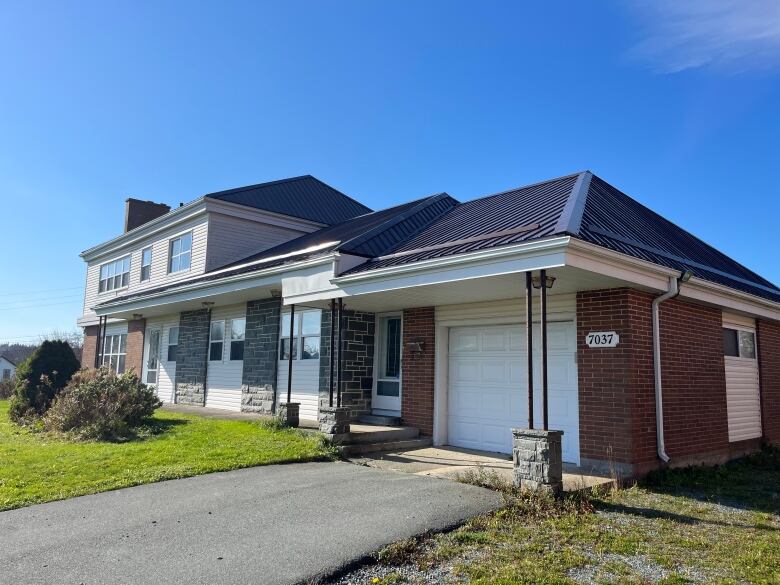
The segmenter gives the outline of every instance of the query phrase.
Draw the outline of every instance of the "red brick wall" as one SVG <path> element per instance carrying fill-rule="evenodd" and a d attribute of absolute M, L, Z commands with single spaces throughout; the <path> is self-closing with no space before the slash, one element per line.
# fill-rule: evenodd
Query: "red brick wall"
<path fill-rule="evenodd" d="M 402 417 L 404 424 L 418 428 L 423 435 L 432 435 L 433 431 L 435 354 L 435 324 L 434 317 L 435 311 L 433 307 L 403 310 L 402 394 Z M 416 354 L 407 347 L 407 342 L 420 342 L 424 343 L 422 354 Z"/>
<path fill-rule="evenodd" d="M 145 319 L 128 320 L 127 346 L 126 355 L 126 371 L 132 370 L 141 377 L 142 371 L 143 350 L 145 326 Z"/>
<path fill-rule="evenodd" d="M 775 444 L 780 444 L 780 324 L 763 321 L 757 321 L 757 337 L 760 377 L 763 437 L 766 441 Z"/>
<path fill-rule="evenodd" d="M 96 325 L 84 327 L 84 341 L 82 353 L 81 367 L 90 369 L 94 368 L 97 344 L 97 336 L 98 326 Z"/>
<path fill-rule="evenodd" d="M 578 292 L 577 299 L 578 357 L 581 457 L 588 459 L 630 464 L 637 475 L 657 467 L 654 382 L 652 344 L 652 295 L 629 289 Z M 725 375 L 722 346 L 721 311 L 673 299 L 662 304 L 660 314 L 665 433 L 666 449 L 674 465 L 724 461 L 729 454 L 726 402 Z M 585 337 L 588 331 L 614 330 L 621 336 L 618 348 L 591 349 L 586 346 Z"/>

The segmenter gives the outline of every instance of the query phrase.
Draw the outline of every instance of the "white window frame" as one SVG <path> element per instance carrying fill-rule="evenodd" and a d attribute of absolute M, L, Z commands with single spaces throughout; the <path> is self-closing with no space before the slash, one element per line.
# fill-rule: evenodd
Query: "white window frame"
<path fill-rule="evenodd" d="M 107 366 L 118 374 L 124 373 L 126 370 L 127 335 L 127 333 L 116 333 L 112 334 L 105 334 L 104 339 L 101 366 Z M 111 364 L 112 358 L 116 358 L 117 367 L 114 369 Z M 114 345 L 114 338 L 118 338 L 116 347 Z M 122 356 L 126 359 L 121 360 Z M 122 361 L 120 369 L 120 361 Z"/>
<path fill-rule="evenodd" d="M 168 334 L 166 342 L 166 352 L 165 354 L 166 362 L 171 363 L 175 363 L 178 359 L 178 353 L 179 335 L 180 333 L 179 326 L 171 326 L 168 330 Z M 170 353 L 172 347 L 176 347 L 173 360 L 170 359 Z M 172 333 L 174 330 L 176 333 L 175 337 L 176 339 L 176 343 L 171 343 Z"/>
<path fill-rule="evenodd" d="M 128 288 L 130 279 L 130 274 L 132 261 L 129 254 L 99 265 L 99 275 L 98 294 L 103 294 L 114 291 L 121 290 Z M 107 271 L 111 270 L 110 275 L 103 276 L 104 269 Z M 124 264 L 127 260 L 127 270 L 124 269 Z M 122 271 L 117 273 L 117 265 Z M 115 282 L 119 277 L 119 287 Z M 106 285 L 102 286 L 105 281 Z"/>
<path fill-rule="evenodd" d="M 154 327 L 147 330 L 146 372 L 146 376 L 144 381 L 146 384 L 156 386 L 159 381 L 159 376 L 161 356 L 162 338 L 162 327 Z M 157 336 L 157 345 L 156 352 L 153 353 L 152 349 L 152 337 L 156 334 Z M 149 377 L 150 373 L 154 373 L 154 380 L 150 382 Z M 153 362 L 155 367 L 151 366 Z"/>
<path fill-rule="evenodd" d="M 151 276 L 153 257 L 153 246 L 147 246 L 141 250 L 139 282 L 147 282 L 151 280 Z M 148 250 L 149 256 L 149 260 L 148 265 L 144 263 L 144 255 Z M 144 268 L 148 267 L 148 275 L 144 279 Z"/>
<path fill-rule="evenodd" d="M 246 320 L 245 316 L 240 318 L 234 318 L 229 320 L 228 331 L 228 337 L 227 341 L 228 345 L 227 357 L 227 361 L 243 361 L 246 337 Z M 243 344 L 241 355 L 241 359 L 232 359 L 232 352 L 233 344 L 239 342 Z M 236 322 L 243 322 L 243 333 L 240 339 L 233 337 L 233 324 Z"/>
<path fill-rule="evenodd" d="M 192 266 L 192 252 L 194 244 L 194 232 L 190 230 L 172 237 L 168 241 L 168 252 L 167 271 L 169 275 L 185 273 L 190 271 Z M 190 236 L 190 247 L 188 252 L 189 256 L 189 265 L 185 268 L 180 268 L 176 270 L 173 270 L 173 262 L 174 258 L 180 259 L 185 253 L 180 250 L 180 252 L 174 256 L 173 251 L 174 242 L 181 240 L 188 235 Z"/>
<path fill-rule="evenodd" d="M 224 358 L 226 341 L 226 320 L 214 320 L 210 322 L 209 329 L 209 345 L 207 358 L 208 362 L 223 362 Z M 220 343 L 222 345 L 219 359 L 212 359 L 212 350 L 211 352 L 212 344 Z M 219 340 L 213 339 L 214 325 L 222 323 L 222 338 Z"/>
<path fill-rule="evenodd" d="M 291 345 L 291 351 L 294 361 L 308 361 L 318 359 L 321 354 L 321 344 L 322 310 L 307 310 L 301 311 L 295 310 L 294 342 Z M 289 311 L 282 313 L 280 317 L 280 325 L 279 342 L 277 352 L 278 361 L 288 361 L 282 355 L 282 347 L 285 340 L 289 339 L 289 326 L 284 328 L 284 317 L 290 315 Z M 319 346 L 320 350 L 317 358 L 303 358 L 303 339 L 310 339 L 315 337 L 319 339 Z M 317 314 L 319 317 L 319 331 L 315 334 L 303 334 L 303 323 L 305 314 Z"/>
<path fill-rule="evenodd" d="M 722 325 L 722 328 L 732 330 L 737 332 L 737 348 L 739 355 L 737 356 L 730 356 L 725 354 L 725 348 L 724 351 L 724 357 L 728 359 L 750 360 L 754 361 L 758 359 L 758 344 L 756 330 L 746 327 L 742 327 L 730 323 Z M 746 333 L 752 335 L 753 339 L 753 351 L 754 355 L 751 357 L 742 355 L 742 346 L 739 339 L 741 333 Z"/>

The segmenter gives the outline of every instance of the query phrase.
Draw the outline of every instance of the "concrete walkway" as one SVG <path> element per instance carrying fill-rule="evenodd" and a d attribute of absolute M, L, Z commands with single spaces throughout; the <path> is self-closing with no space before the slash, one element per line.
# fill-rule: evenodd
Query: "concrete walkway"
<path fill-rule="evenodd" d="M 502 505 L 501 495 L 485 489 L 408 474 L 387 472 L 345 463 L 308 463 L 251 468 L 135 487 L 0 513 L 0 582 L 19 584 L 69 583 L 89 585 L 126 584 L 289 584 L 316 579 L 361 559 L 388 544 L 431 530 L 444 530 Z"/>
<path fill-rule="evenodd" d="M 226 420 L 252 420 L 271 419 L 271 415 L 246 412 L 233 411 L 224 409 L 178 404 L 168 404 L 163 405 L 162 410 L 175 413 L 196 415 L 208 418 L 212 418 Z M 300 428 L 318 429 L 319 426 L 317 421 L 300 419 Z"/>
<path fill-rule="evenodd" d="M 375 468 L 440 478 L 455 479 L 466 472 L 480 472 L 497 475 L 502 479 L 511 483 L 513 479 L 513 467 L 511 457 L 507 455 L 468 450 L 451 447 L 429 447 L 404 451 L 396 451 L 371 454 L 352 459 L 353 462 Z M 564 468 L 564 491 L 573 491 L 600 486 L 611 486 L 614 482 L 611 478 L 587 474 L 575 466 L 566 464 Z"/>

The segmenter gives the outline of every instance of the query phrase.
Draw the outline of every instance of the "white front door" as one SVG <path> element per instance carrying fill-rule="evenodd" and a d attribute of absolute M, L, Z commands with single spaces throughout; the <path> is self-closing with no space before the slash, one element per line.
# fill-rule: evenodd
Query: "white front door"
<path fill-rule="evenodd" d="M 511 428 L 527 426 L 527 360 L 524 325 L 465 327 L 451 328 L 449 336 L 448 395 L 448 444 L 471 449 L 510 453 L 512 449 Z M 576 356 L 576 330 L 573 322 L 548 323 L 548 407 L 550 428 L 564 431 L 563 440 L 563 459 L 567 462 L 579 463 L 579 424 Z M 539 329 L 537 324 L 534 329 L 534 340 L 538 343 L 534 349 L 534 409 L 535 427 L 540 428 L 542 423 L 541 408 Z"/>
<path fill-rule="evenodd" d="M 143 382 L 156 388 L 158 381 L 158 377 L 160 357 L 161 328 L 157 327 L 147 328 L 146 335 L 144 373 Z"/>
<path fill-rule="evenodd" d="M 390 315 L 379 315 L 377 320 L 376 369 L 376 380 L 373 387 L 372 400 L 372 410 L 381 414 L 400 415 L 401 409 L 401 371 L 402 317 L 399 313 Z"/>

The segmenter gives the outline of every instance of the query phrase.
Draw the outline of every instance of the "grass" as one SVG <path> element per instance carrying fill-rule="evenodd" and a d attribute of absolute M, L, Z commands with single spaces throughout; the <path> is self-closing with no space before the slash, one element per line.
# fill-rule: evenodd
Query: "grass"
<path fill-rule="evenodd" d="M 773 449 L 722 467 L 671 471 L 652 476 L 640 485 L 607 493 L 568 496 L 561 501 L 519 493 L 489 477 L 486 482 L 506 493 L 507 507 L 491 515 L 477 517 L 456 531 L 415 541 L 402 541 L 378 554 L 379 564 L 373 567 L 375 583 L 383 583 L 387 575 L 406 583 L 426 583 L 431 570 L 446 577 L 440 582 L 462 582 L 482 584 L 658 583 L 664 585 L 691 583 L 742 584 L 780 585 L 780 450 Z"/>
<path fill-rule="evenodd" d="M 8 420 L 8 401 L 0 400 L 0 511 L 50 501 L 164 480 L 266 464 L 319 460 L 330 457 L 330 450 L 318 436 L 291 429 L 278 429 L 252 421 L 207 419 L 198 416 L 159 411 L 133 440 L 119 443 L 105 442 L 72 442 L 55 435 L 21 429 Z"/>

